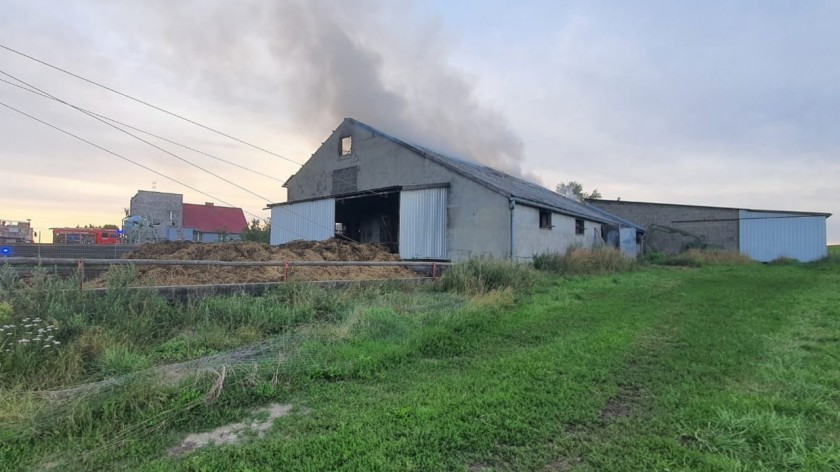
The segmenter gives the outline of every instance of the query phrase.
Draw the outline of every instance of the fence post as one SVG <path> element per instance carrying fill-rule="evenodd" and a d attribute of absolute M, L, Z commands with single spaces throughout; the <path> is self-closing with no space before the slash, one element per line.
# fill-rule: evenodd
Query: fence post
<path fill-rule="evenodd" d="M 434 281 L 437 277 L 437 266 L 436 262 L 433 262 L 432 267 L 432 277 Z"/>
<path fill-rule="evenodd" d="M 283 281 L 286 282 L 288 282 L 289 272 L 289 263 L 288 261 L 284 261 Z"/>
<path fill-rule="evenodd" d="M 83 286 L 85 274 L 84 269 L 84 263 L 81 259 L 77 261 L 77 273 L 79 277 L 79 290 L 81 291 L 83 290 Z"/>

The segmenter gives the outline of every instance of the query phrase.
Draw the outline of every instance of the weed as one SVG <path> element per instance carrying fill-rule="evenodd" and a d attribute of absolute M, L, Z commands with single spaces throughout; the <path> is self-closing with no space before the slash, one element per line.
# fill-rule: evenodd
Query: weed
<path fill-rule="evenodd" d="M 616 248 L 606 247 L 587 248 L 572 246 L 563 253 L 545 253 L 534 255 L 533 260 L 534 267 L 539 270 L 571 275 L 592 274 L 629 271 L 634 269 L 636 265 L 635 259 L 626 257 Z"/>
<path fill-rule="evenodd" d="M 719 250 L 690 249 L 677 255 L 668 256 L 657 253 L 648 256 L 647 261 L 654 264 L 674 266 L 699 267 L 710 265 L 734 265 L 751 264 L 752 260 L 747 256 L 736 251 Z"/>
<path fill-rule="evenodd" d="M 525 293 L 529 291 L 535 280 L 534 275 L 527 265 L 509 261 L 496 260 L 491 258 L 482 257 L 480 258 L 473 258 L 457 263 L 449 268 L 438 283 L 438 289 L 443 290 L 448 290 L 471 295 L 481 294 L 489 291 L 510 288 L 519 293 Z"/>

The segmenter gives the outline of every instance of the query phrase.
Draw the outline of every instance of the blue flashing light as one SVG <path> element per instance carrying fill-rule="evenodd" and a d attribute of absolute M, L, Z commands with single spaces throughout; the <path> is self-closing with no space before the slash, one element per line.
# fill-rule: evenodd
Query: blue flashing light
<path fill-rule="evenodd" d="M 1 252 L 2 256 L 6 256 L 6 257 L 11 255 L 11 248 L 5 246 L 0 249 L 0 254 Z"/>

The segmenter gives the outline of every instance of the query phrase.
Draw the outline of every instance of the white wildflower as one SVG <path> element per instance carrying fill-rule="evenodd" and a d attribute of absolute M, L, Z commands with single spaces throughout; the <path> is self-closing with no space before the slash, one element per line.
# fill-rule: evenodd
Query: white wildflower
<path fill-rule="evenodd" d="M 53 341 L 54 346 L 55 345 L 57 345 L 62 344 L 58 341 Z"/>

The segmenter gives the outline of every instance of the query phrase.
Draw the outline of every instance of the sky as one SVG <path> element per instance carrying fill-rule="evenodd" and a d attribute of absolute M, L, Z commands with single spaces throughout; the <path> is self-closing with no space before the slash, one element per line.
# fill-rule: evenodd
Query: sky
<path fill-rule="evenodd" d="M 840 1 L 741 1 L 737 2 L 417 0 L 330 2 L 321 0 L 140 2 L 0 0 L 0 44 L 245 141 L 251 147 L 85 82 L 7 50 L 0 48 L 0 80 L 47 93 L 64 104 L 0 81 L 0 159 L 4 178 L 0 193 L 0 220 L 30 220 L 47 242 L 50 227 L 119 223 L 137 189 L 184 193 L 184 202 L 242 206 L 248 219 L 269 217 L 265 204 L 286 200 L 283 184 L 346 117 L 352 117 L 404 139 L 458 157 L 472 159 L 554 188 L 557 183 L 575 180 L 609 199 L 835 213 L 828 221 L 828 242 L 840 244 L 840 28 Z M 67 104 L 110 118 L 215 156 L 210 157 L 123 127 L 158 146 L 153 147 Z M 20 111 L 97 145 L 83 142 L 20 113 Z"/>

